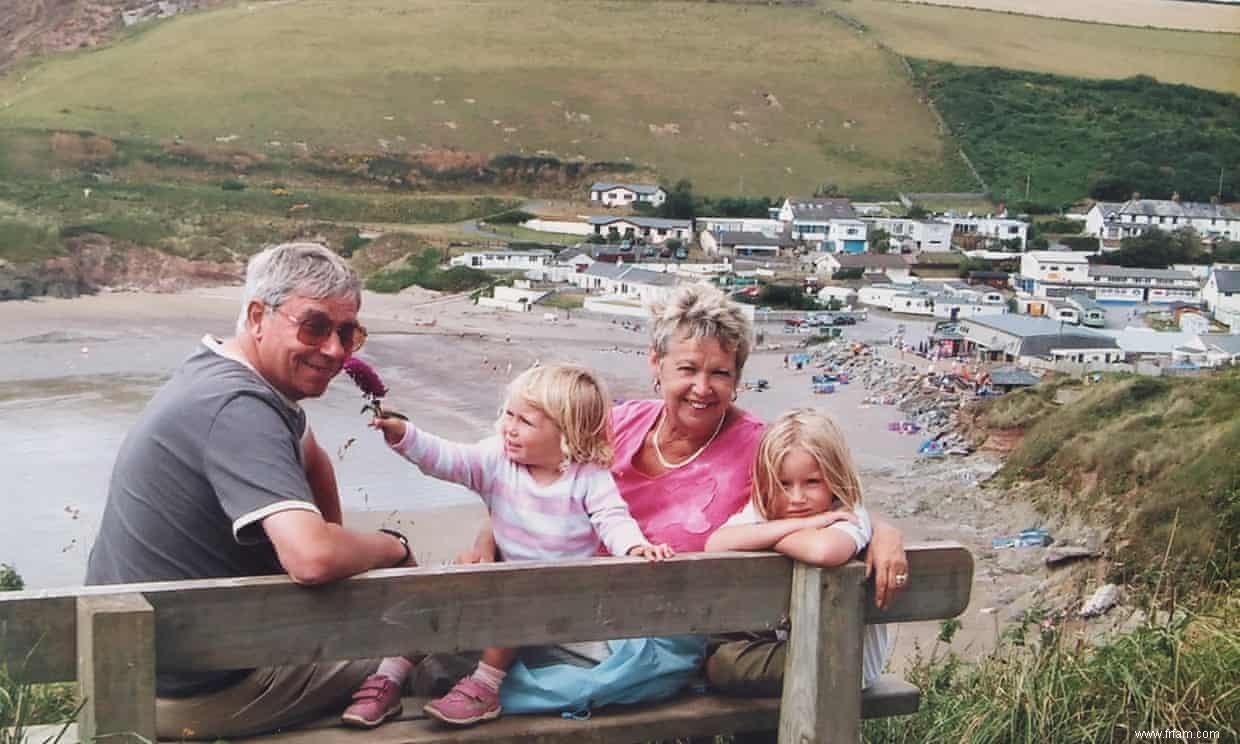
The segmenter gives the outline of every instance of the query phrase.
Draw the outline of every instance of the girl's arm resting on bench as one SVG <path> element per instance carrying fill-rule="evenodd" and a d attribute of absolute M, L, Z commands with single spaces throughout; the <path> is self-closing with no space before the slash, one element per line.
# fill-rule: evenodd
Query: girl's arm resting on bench
<path fill-rule="evenodd" d="M 773 549 L 785 552 L 778 547 L 781 541 L 799 531 L 816 532 L 838 521 L 852 520 L 852 516 L 849 512 L 835 511 L 805 517 L 778 519 L 760 523 L 720 527 L 709 537 L 705 546 L 707 551 L 750 550 L 764 550 Z"/>

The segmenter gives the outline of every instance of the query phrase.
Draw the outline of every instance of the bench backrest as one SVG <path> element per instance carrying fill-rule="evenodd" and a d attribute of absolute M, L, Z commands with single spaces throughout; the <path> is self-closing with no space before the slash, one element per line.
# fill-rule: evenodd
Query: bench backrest
<path fill-rule="evenodd" d="M 153 583 L 0 593 L 0 660 L 14 676 L 35 682 L 78 680 L 99 699 L 102 685 L 138 685 L 119 694 L 144 695 L 156 668 L 187 670 L 234 669 L 332 659 L 380 657 L 409 651 L 444 652 L 478 649 L 490 645 L 511 646 L 770 627 L 783 616 L 804 617 L 805 637 L 824 635 L 828 625 L 838 625 L 844 639 L 859 638 L 860 624 L 942 619 L 959 615 L 968 604 L 974 562 L 968 551 L 952 542 L 908 548 L 911 583 L 885 610 L 875 609 L 859 563 L 828 571 L 801 566 L 773 553 L 692 554 L 654 565 L 638 559 L 600 559 L 570 562 L 475 565 L 378 571 L 321 587 L 300 587 L 283 576 Z M 834 577 L 851 612 L 818 613 Z M 103 662 L 103 656 L 120 654 L 117 646 L 135 646 L 133 658 Z"/>

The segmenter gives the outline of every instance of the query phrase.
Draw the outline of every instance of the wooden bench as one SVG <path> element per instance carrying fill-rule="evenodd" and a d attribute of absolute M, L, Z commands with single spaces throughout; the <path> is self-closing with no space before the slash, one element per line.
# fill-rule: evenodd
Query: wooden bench
<path fill-rule="evenodd" d="M 315 727 L 252 740 L 303 744 L 347 740 L 374 742 L 629 742 L 778 728 L 780 742 L 858 742 L 861 718 L 914 713 L 919 703 L 918 689 L 890 675 L 863 695 L 859 687 L 863 624 L 947 619 L 966 608 L 972 582 L 973 556 L 954 542 L 908 548 L 911 583 L 886 610 L 876 609 L 860 562 L 828 570 L 798 564 L 772 553 L 693 554 L 656 564 L 630 559 L 384 570 L 320 587 L 299 587 L 282 576 L 122 585 L 0 594 L 0 660 L 16 676 L 31 682 L 78 681 L 84 704 L 77 725 L 81 740 L 108 734 L 110 741 L 154 739 L 154 680 L 156 668 L 203 671 L 390 655 L 407 651 L 456 652 L 493 645 L 514 646 L 771 627 L 786 613 L 792 622 L 783 700 L 739 699 L 690 694 L 667 703 L 599 711 L 587 722 L 548 716 L 511 716 L 472 729 L 447 730 L 420 718 L 420 701 L 407 701 L 406 718 L 368 732 Z"/>

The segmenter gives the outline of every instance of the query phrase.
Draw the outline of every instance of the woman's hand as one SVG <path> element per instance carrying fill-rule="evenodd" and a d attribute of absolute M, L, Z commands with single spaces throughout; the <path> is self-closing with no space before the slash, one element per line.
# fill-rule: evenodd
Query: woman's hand
<path fill-rule="evenodd" d="M 675 554 L 674 550 L 667 544 L 659 544 L 655 545 L 647 544 L 635 546 L 628 551 L 627 555 L 632 556 L 640 556 L 652 561 L 661 561 L 674 556 Z"/>
<path fill-rule="evenodd" d="M 902 533 L 884 520 L 873 518 L 873 535 L 866 556 L 866 578 L 873 576 L 875 581 L 875 600 L 877 608 L 885 608 L 896 593 L 904 589 L 909 579 L 907 557 L 904 549 Z"/>
<path fill-rule="evenodd" d="M 377 416 L 372 419 L 370 427 L 382 431 L 386 442 L 391 446 L 395 446 L 401 442 L 405 435 L 406 429 L 406 425 L 404 421 L 398 418 Z"/>

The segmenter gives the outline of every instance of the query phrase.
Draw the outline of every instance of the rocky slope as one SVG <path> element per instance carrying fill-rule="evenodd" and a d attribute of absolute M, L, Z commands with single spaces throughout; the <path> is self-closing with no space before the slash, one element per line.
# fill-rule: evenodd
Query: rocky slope
<path fill-rule="evenodd" d="M 72 297 L 92 293 L 103 288 L 162 292 L 177 291 L 198 286 L 240 281 L 244 267 L 239 263 L 220 263 L 190 260 L 98 235 L 89 235 L 66 240 L 67 254 L 48 259 L 40 264 L 20 266 L 0 261 L 0 301 L 26 299 L 39 296 Z"/>

